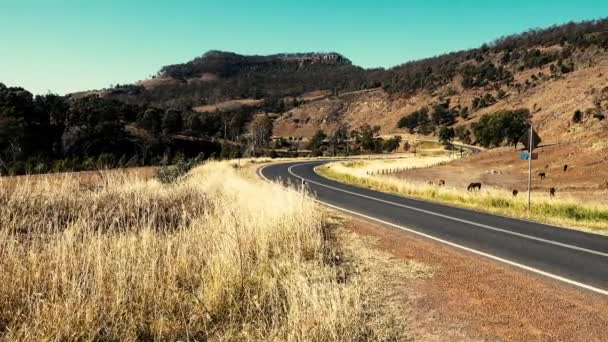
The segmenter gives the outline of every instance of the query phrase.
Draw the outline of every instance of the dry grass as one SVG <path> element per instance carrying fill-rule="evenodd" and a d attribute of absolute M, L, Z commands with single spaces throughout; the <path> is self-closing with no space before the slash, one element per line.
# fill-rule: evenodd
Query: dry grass
<path fill-rule="evenodd" d="M 534 193 L 532 210 L 528 216 L 527 209 L 527 199 L 523 196 L 513 197 L 509 191 L 485 187 L 481 192 L 469 192 L 450 187 L 442 187 L 416 182 L 412 182 L 399 178 L 388 176 L 376 176 L 368 175 L 366 171 L 382 168 L 382 164 L 389 161 L 374 161 L 372 162 L 339 162 L 327 164 L 317 168 L 322 175 L 340 181 L 394 194 L 411 197 L 431 200 L 478 210 L 515 217 L 526 218 L 542 222 L 604 234 L 608 234 L 608 209 L 605 205 L 589 203 L 583 203 L 573 198 L 552 198 L 545 194 Z M 411 163 L 411 167 L 423 167 L 432 165 L 435 160 L 430 157 L 425 157 L 418 160 L 403 160 L 402 163 Z"/>
<path fill-rule="evenodd" d="M 91 188 L 67 176 L 60 179 L 31 182 L 26 177 L 8 187 L 0 181 L 0 340 L 206 340 L 289 340 L 343 341 L 393 338 L 396 334 L 381 314 L 368 310 L 366 290 L 356 274 L 345 278 L 345 268 L 334 261 L 336 252 L 328 219 L 313 203 L 295 194 L 279 190 L 277 185 L 255 182 L 246 179 L 227 163 L 211 162 L 192 171 L 187 179 L 172 185 L 163 185 L 153 179 L 145 180 L 134 174 L 111 174 L 102 183 Z"/>
<path fill-rule="evenodd" d="M 347 161 L 331 164 L 331 168 L 334 172 L 347 174 L 358 177 L 367 176 L 371 174 L 377 174 L 383 171 L 387 171 L 392 174 L 391 170 L 398 170 L 400 171 L 437 165 L 451 161 L 450 157 L 445 155 L 418 157 L 412 154 L 405 154 L 400 158 L 365 160 L 359 160 Z"/>

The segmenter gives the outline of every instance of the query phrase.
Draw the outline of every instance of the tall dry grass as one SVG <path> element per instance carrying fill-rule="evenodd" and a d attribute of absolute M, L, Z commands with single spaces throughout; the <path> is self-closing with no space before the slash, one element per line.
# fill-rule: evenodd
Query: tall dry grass
<path fill-rule="evenodd" d="M 405 168 L 408 162 L 411 168 L 426 167 L 444 162 L 438 157 L 423 157 L 417 158 L 400 160 L 390 163 L 384 160 L 352 162 L 338 162 L 326 164 L 317 168 L 321 174 L 331 179 L 403 196 L 425 199 L 513 217 L 531 219 L 542 222 L 604 234 L 608 234 L 608 207 L 599 203 L 585 202 L 566 197 L 557 199 L 544 194 L 534 193 L 531 211 L 527 212 L 527 196 L 513 197 L 511 192 L 499 189 L 485 187 L 479 192 L 468 192 L 458 188 L 437 186 L 419 182 L 408 181 L 398 177 L 370 175 L 366 172 L 377 170 L 387 166 L 398 165 Z"/>
<path fill-rule="evenodd" d="M 226 163 L 212 162 L 193 170 L 188 178 L 176 184 L 164 185 L 155 180 L 145 180 L 133 175 L 107 174 L 104 182 L 96 186 L 83 186 L 74 177 L 51 178 L 31 182 L 26 178 L 10 183 L 0 180 L 0 340 L 206 340 L 291 340 L 343 341 L 391 338 L 391 329 L 383 326 L 381 316 L 370 319 L 365 300 L 365 289 L 332 261 L 335 251 L 327 220 L 313 203 L 295 194 L 280 190 L 276 185 L 251 182 Z"/>

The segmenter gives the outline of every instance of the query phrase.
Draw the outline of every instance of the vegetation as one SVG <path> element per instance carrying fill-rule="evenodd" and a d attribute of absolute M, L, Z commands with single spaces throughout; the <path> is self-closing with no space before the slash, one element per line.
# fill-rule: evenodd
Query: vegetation
<path fill-rule="evenodd" d="M 0 209 L 0 340 L 248 340 L 314 341 L 393 340 L 400 335 L 389 318 L 375 310 L 372 318 L 369 290 L 355 273 L 344 264 L 335 262 L 338 252 L 330 219 L 311 202 L 301 196 L 244 178 L 228 163 L 213 162 L 192 170 L 189 177 L 182 182 L 164 185 L 155 180 L 114 172 L 101 172 L 99 181 L 79 179 L 77 175 L 53 175 L 1 180 Z"/>
<path fill-rule="evenodd" d="M 429 116 L 428 115 L 429 111 L 427 107 L 424 107 L 407 115 L 401 118 L 398 122 L 398 128 L 406 128 L 410 133 L 414 133 L 415 128 L 423 127 L 427 126 L 430 122 Z"/>
<path fill-rule="evenodd" d="M 506 110 L 482 116 L 479 122 L 475 123 L 471 126 L 476 138 L 476 142 L 482 146 L 487 147 L 492 147 L 499 146 L 506 142 L 515 146 L 521 136 L 529 125 L 530 112 L 526 109 L 519 109 L 511 111 Z"/>
<path fill-rule="evenodd" d="M 576 110 L 573 115 L 572 120 L 573 123 L 579 123 L 581 122 L 583 118 L 583 114 L 580 110 Z"/>
<path fill-rule="evenodd" d="M 608 233 L 608 207 L 591 203 L 586 203 L 573 199 L 558 199 L 552 198 L 545 194 L 535 194 L 531 214 L 527 215 L 527 201 L 522 197 L 513 197 L 510 191 L 486 188 L 477 193 L 472 193 L 465 190 L 448 187 L 440 187 L 422 183 L 410 182 L 401 178 L 374 175 L 374 170 L 395 167 L 390 161 L 375 161 L 370 163 L 348 164 L 344 162 L 330 163 L 317 168 L 322 175 L 340 181 L 398 195 L 424 199 L 461 206 L 467 208 L 516 217 L 527 218 L 547 223 L 590 230 L 601 233 Z M 410 161 L 410 168 L 426 167 L 442 161 L 423 159 Z M 401 167 L 407 167 L 409 160 L 405 159 L 400 163 Z"/>
<path fill-rule="evenodd" d="M 536 29 L 502 38 L 478 48 L 454 52 L 434 57 L 406 63 L 390 69 L 364 69 L 353 65 L 344 56 L 334 53 L 283 54 L 266 56 L 244 56 L 229 52 L 211 51 L 186 63 L 162 67 L 156 78 L 176 80 L 146 89 L 136 86 L 121 85 L 107 90 L 110 96 L 133 104 L 149 104 L 165 108 L 171 107 L 188 108 L 199 105 L 216 103 L 230 99 L 252 98 L 261 99 L 272 99 L 278 112 L 284 112 L 285 101 L 280 100 L 287 96 L 296 97 L 306 92 L 321 89 L 333 90 L 334 94 L 371 88 L 382 87 L 390 93 L 413 94 L 421 90 L 434 91 L 452 82 L 456 75 L 462 75 L 462 84 L 465 88 L 498 87 L 505 85 L 514 85 L 513 72 L 549 66 L 554 77 L 570 72 L 575 69 L 574 58 L 577 51 L 592 47 L 603 49 L 608 48 L 608 37 L 604 34 L 608 29 L 608 18 L 594 21 L 570 23 L 541 30 Z M 560 48 L 550 50 L 542 48 L 556 46 Z"/>
<path fill-rule="evenodd" d="M 108 162 L 106 166 L 129 165 L 156 165 L 169 163 L 179 152 L 190 158 L 202 152 L 207 156 L 234 156 L 243 153 L 270 153 L 266 133 L 261 138 L 246 129 L 259 113 L 282 113 L 300 104 L 304 92 L 322 89 L 332 90 L 335 97 L 344 92 L 380 87 L 392 94 L 413 94 L 420 91 L 434 92 L 454 81 L 460 75 L 463 88 L 483 88 L 487 93 L 474 99 L 470 107 L 450 107 L 449 101 L 443 100 L 427 108 L 422 108 L 402 118 L 397 126 L 421 134 L 434 133 L 440 127 L 454 125 L 457 116 L 467 119 L 471 112 L 491 105 L 507 95 L 503 88 L 510 85 L 515 89 L 527 88 L 546 78 L 543 73 L 536 73 L 522 84 L 514 82 L 513 73 L 532 68 L 551 68 L 551 76 L 556 78 L 575 69 L 586 49 L 608 49 L 608 19 L 603 19 L 551 27 L 502 38 L 476 49 L 456 52 L 408 63 L 389 69 L 365 69 L 355 66 L 346 58 L 336 53 L 285 54 L 268 56 L 245 56 L 219 51 L 211 51 L 189 62 L 163 67 L 156 77 L 159 82 L 153 86 L 117 85 L 91 95 L 84 93 L 62 97 L 55 95 L 34 96 L 22 88 L 0 86 L 0 174 L 15 174 L 70 170 L 84 170 Z M 352 151 L 339 151 L 341 147 L 348 148 L 343 137 L 331 141 L 332 154 L 384 150 L 382 139 L 360 135 L 357 139 L 360 146 Z M 478 124 L 473 130 L 479 141 L 488 146 L 499 144 L 512 137 L 496 132 L 496 126 L 484 129 Z M 256 105 L 197 113 L 193 108 L 238 99 L 257 99 Z M 602 111 L 595 118 L 602 120 Z M 487 123 L 496 123 L 488 118 Z"/>
<path fill-rule="evenodd" d="M 439 136 L 438 134 L 439 140 L 440 142 L 445 145 L 449 144 L 454 138 L 455 136 L 455 132 L 454 128 L 450 127 L 442 126 L 440 130 L 439 131 Z"/>

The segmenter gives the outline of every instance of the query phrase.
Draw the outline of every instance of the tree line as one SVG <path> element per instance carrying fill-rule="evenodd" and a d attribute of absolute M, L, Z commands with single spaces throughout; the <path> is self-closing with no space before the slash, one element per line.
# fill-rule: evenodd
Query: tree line
<path fill-rule="evenodd" d="M 96 95 L 80 97 L 62 96 L 51 94 L 34 96 L 23 88 L 6 86 L 0 83 L 0 174 L 38 173 L 51 171 L 82 170 L 104 167 L 154 165 L 172 162 L 173 158 L 193 157 L 202 153 L 210 156 L 236 152 L 226 152 L 228 142 L 233 145 L 243 135 L 255 109 L 251 108 L 242 108 L 221 112 L 198 113 L 193 111 L 173 108 L 165 109 L 150 105 L 136 105 Z"/>

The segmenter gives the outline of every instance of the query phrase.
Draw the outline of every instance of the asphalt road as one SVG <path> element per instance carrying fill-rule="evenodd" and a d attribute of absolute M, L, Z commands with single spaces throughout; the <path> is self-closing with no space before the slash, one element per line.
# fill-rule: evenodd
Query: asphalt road
<path fill-rule="evenodd" d="M 608 237 L 516 219 L 473 211 L 444 205 L 387 194 L 341 183 L 322 177 L 315 173 L 314 167 L 331 161 L 317 161 L 313 162 L 300 162 L 270 165 L 259 169 L 259 175 L 269 180 L 281 182 L 286 185 L 291 183 L 297 188 L 305 179 L 307 190 L 316 200 L 334 208 L 416 234 L 489 258 L 604 295 L 608 295 Z"/>

